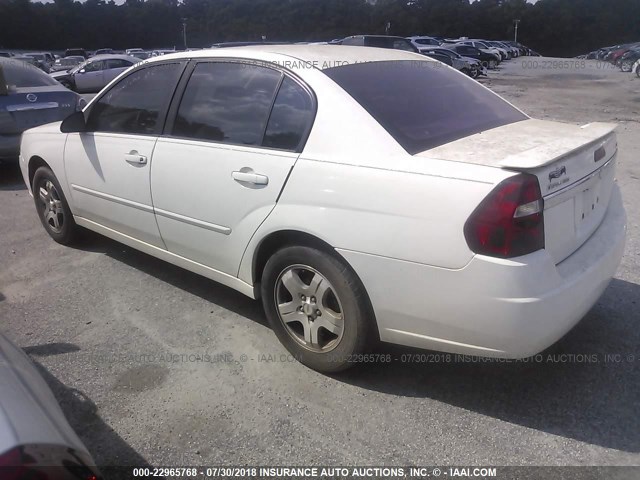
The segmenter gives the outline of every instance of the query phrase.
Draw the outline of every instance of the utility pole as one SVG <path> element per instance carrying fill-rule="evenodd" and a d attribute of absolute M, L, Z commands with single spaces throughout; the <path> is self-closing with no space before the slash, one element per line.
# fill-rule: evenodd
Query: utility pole
<path fill-rule="evenodd" d="M 186 34 L 187 20 L 186 18 L 182 18 L 183 36 L 184 49 L 187 50 L 187 36 Z"/>
<path fill-rule="evenodd" d="M 515 28 L 515 35 L 514 40 L 517 44 L 518 30 L 518 26 L 521 20 L 520 19 L 516 19 L 514 20 Z"/>

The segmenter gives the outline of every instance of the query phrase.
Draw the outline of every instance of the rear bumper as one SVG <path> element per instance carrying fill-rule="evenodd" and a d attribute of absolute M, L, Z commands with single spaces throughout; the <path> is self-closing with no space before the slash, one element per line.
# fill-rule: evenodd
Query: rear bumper
<path fill-rule="evenodd" d="M 9 160 L 17 161 L 19 156 L 20 146 L 21 134 L 0 134 L 0 159 L 4 161 Z"/>
<path fill-rule="evenodd" d="M 626 233 L 626 217 L 619 190 L 616 184 L 605 218 L 599 228 L 583 246 L 558 265 L 554 264 L 549 254 L 543 250 L 515 259 L 507 260 L 477 256 L 461 270 L 445 269 L 347 251 L 339 251 L 353 267 L 364 283 L 375 311 L 381 340 L 388 342 L 427 349 L 488 357 L 523 358 L 536 354 L 554 343 L 578 323 L 597 301 L 611 280 L 623 255 Z"/>

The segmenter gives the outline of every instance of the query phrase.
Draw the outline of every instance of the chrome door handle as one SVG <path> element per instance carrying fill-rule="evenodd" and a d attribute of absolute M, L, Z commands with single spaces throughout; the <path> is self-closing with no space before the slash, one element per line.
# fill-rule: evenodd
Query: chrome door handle
<path fill-rule="evenodd" d="M 141 155 L 134 151 L 124 155 L 124 157 L 126 162 L 127 162 L 134 165 L 145 165 L 147 162 L 147 157 L 143 155 Z"/>
<path fill-rule="evenodd" d="M 252 171 L 242 172 L 244 171 L 233 171 L 232 174 L 232 178 L 239 182 L 249 183 L 257 185 L 267 185 L 269 180 L 267 176 L 259 174 L 257 174 Z"/>

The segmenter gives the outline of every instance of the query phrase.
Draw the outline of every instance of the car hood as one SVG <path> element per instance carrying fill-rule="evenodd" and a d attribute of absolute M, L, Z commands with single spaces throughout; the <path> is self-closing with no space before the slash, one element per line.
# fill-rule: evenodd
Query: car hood
<path fill-rule="evenodd" d="M 61 134 L 60 126 L 62 122 L 58 121 L 56 122 L 48 123 L 43 125 L 26 130 L 22 135 L 29 134 Z"/>

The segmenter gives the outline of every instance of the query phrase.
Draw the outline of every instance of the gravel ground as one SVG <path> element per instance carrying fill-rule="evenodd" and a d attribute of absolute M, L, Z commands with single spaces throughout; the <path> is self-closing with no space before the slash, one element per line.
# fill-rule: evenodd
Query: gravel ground
<path fill-rule="evenodd" d="M 589 61 L 568 69 L 537 58 L 538 65 L 520 60 L 511 61 L 482 82 L 535 117 L 583 124 L 594 120 L 620 122 L 618 176 L 630 220 L 626 254 L 617 275 L 599 302 L 578 326 L 554 347 L 542 363 L 448 363 L 368 365 L 335 377 L 318 374 L 290 360 L 266 324 L 260 305 L 229 289 L 91 233 L 75 248 L 64 248 L 50 240 L 39 223 L 32 203 L 15 168 L 5 165 L 0 171 L 0 318 L 3 331 L 30 354 L 53 389 L 71 423 L 100 465 L 332 464 L 341 465 L 473 464 L 488 465 L 638 465 L 640 461 L 640 422 L 637 409 L 640 390 L 639 268 L 640 150 L 640 79 Z M 410 350 L 385 346 L 384 350 L 399 358 Z M 209 353 L 209 362 L 196 360 Z"/>

